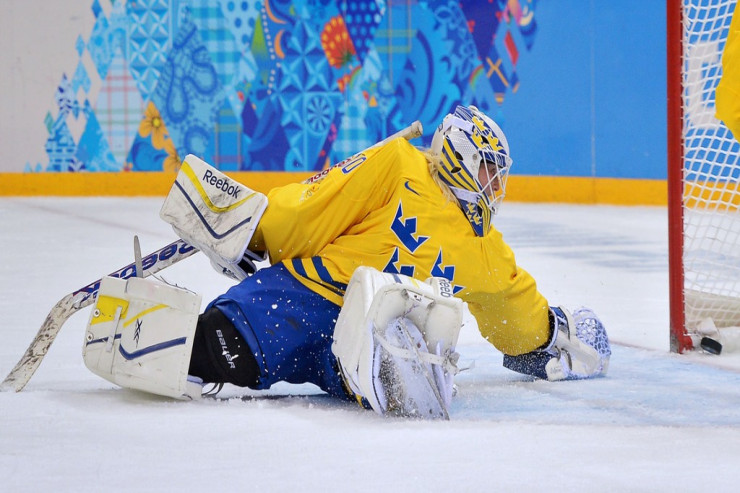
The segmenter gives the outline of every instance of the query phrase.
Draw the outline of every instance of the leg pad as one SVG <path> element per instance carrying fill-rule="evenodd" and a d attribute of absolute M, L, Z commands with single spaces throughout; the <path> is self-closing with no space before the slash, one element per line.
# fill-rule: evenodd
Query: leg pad
<path fill-rule="evenodd" d="M 83 347 L 83 358 L 87 367 L 96 374 L 120 386 L 181 399 L 195 399 L 201 396 L 201 382 L 188 379 L 188 369 L 201 297 L 192 292 L 156 281 L 139 278 L 122 279 L 106 276 L 101 283 L 97 299 L 89 320 Z"/>

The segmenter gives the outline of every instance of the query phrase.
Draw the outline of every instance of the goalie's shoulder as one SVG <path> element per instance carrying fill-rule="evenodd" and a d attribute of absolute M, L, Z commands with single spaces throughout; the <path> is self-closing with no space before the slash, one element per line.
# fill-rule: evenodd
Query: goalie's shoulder
<path fill-rule="evenodd" d="M 390 142 L 382 147 L 388 147 L 402 156 L 407 158 L 412 157 L 417 159 L 425 157 L 423 150 L 415 146 L 404 138 L 400 137 L 390 141 Z"/>
<path fill-rule="evenodd" d="M 403 138 L 396 138 L 380 146 L 368 149 L 343 162 L 330 172 L 328 176 L 340 180 L 360 180 L 368 190 L 375 188 L 388 188 L 390 180 L 406 176 L 412 171 L 414 158 L 418 159 L 423 156 Z"/>
<path fill-rule="evenodd" d="M 386 174 L 406 177 L 428 172 L 428 162 L 424 151 L 416 147 L 404 138 L 399 137 L 377 148 L 370 151 L 367 156 L 367 167 L 376 169 L 379 174 L 381 169 Z"/>

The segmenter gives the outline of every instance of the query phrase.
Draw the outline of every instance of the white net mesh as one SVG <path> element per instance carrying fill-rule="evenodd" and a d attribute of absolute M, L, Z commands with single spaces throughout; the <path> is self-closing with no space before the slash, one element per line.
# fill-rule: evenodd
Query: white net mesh
<path fill-rule="evenodd" d="M 684 0 L 683 23 L 684 36 L 683 91 L 684 117 L 684 249 L 683 253 L 686 303 L 685 309 L 686 327 L 691 330 L 702 319 L 711 316 L 718 327 L 740 325 L 740 146 L 726 126 L 715 118 L 715 90 L 722 72 L 721 57 L 737 0 Z"/>

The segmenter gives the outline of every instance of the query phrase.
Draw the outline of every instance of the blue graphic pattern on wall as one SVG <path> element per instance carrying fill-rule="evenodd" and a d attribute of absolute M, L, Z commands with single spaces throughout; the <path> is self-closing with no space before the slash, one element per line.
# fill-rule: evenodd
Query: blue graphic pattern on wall
<path fill-rule="evenodd" d="M 426 130 L 419 144 L 427 145 L 441 118 L 458 104 L 474 104 L 503 122 L 500 107 L 505 97 L 518 89 L 516 65 L 520 55 L 532 47 L 537 28 L 534 16 L 535 0 L 487 0 L 468 2 L 445 0 L 93 0 L 90 8 L 95 20 L 91 33 L 80 33 L 73 48 L 79 59 L 67 74 L 60 74 L 60 83 L 55 95 L 56 108 L 46 115 L 48 171 L 177 170 L 184 155 L 194 153 L 224 171 L 247 170 L 311 171 L 323 169 L 419 119 Z"/>

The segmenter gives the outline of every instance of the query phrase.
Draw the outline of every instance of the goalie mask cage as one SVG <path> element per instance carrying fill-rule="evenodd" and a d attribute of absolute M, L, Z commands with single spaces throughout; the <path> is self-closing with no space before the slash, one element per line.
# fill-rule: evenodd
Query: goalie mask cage
<path fill-rule="evenodd" d="M 670 351 L 683 352 L 694 347 L 689 335 L 699 322 L 710 317 L 718 328 L 740 325 L 740 146 L 726 126 L 715 118 L 715 90 L 722 72 L 721 59 L 732 16 L 736 6 L 736 0 L 667 0 L 668 181 L 670 336 Z"/>

